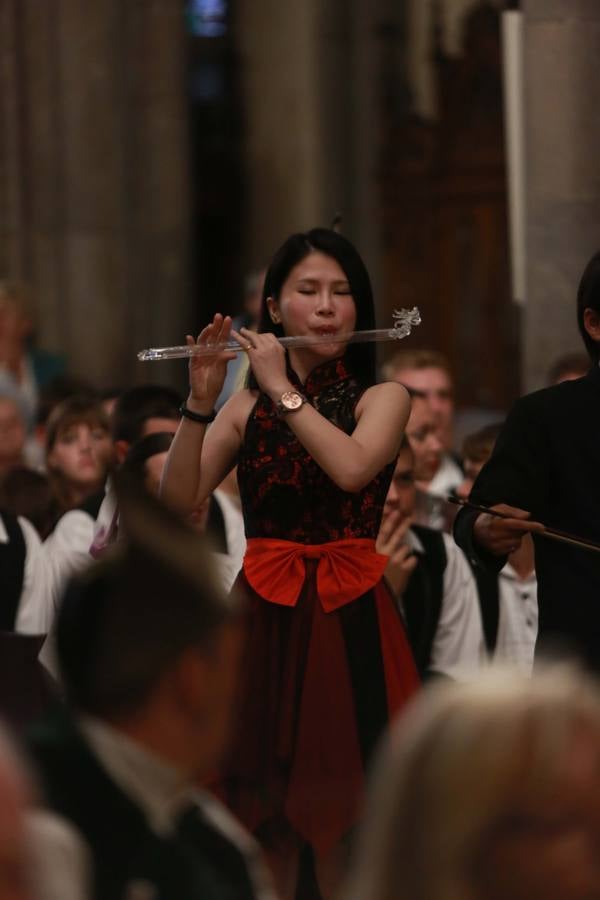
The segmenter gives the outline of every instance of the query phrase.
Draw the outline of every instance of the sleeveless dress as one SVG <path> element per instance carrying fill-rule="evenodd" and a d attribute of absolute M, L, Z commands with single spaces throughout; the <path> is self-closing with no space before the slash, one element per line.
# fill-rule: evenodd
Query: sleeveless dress
<path fill-rule="evenodd" d="M 394 465 L 389 463 L 361 492 L 344 492 L 328 477 L 299 442 L 285 420 L 277 417 L 271 398 L 261 393 L 248 421 L 238 464 L 238 477 L 248 545 L 256 544 L 259 563 L 264 546 L 267 570 L 261 584 L 273 584 L 273 597 L 258 592 L 249 580 L 248 554 L 235 586 L 245 597 L 246 639 L 237 722 L 233 742 L 220 788 L 226 802 L 258 839 L 268 842 L 271 836 L 290 830 L 318 854 L 327 854 L 355 825 L 365 770 L 375 744 L 385 725 L 418 687 L 418 678 L 401 619 L 381 575 L 387 560 L 373 550 Z M 363 391 L 340 357 L 314 369 L 303 386 L 291 370 L 288 376 L 320 413 L 348 434 L 355 429 L 354 409 Z M 348 571 L 357 579 L 359 597 L 335 599 L 335 578 Z M 345 558 L 330 565 L 331 597 L 321 570 L 337 546 L 342 546 Z M 280 555 L 268 554 L 272 543 Z M 290 593 L 291 580 L 299 582 Z M 280 552 L 289 545 L 291 554 Z"/>

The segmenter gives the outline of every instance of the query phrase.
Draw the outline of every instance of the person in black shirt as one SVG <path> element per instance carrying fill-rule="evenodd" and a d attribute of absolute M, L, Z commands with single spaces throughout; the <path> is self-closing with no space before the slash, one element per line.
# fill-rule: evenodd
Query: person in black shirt
<path fill-rule="evenodd" d="M 600 252 L 591 258 L 582 276 L 577 295 L 577 322 L 592 364 L 585 377 L 555 385 L 520 398 L 513 407 L 500 434 L 491 457 L 476 480 L 470 498 L 473 503 L 485 504 L 509 517 L 503 519 L 466 509 L 460 511 L 455 523 L 455 537 L 474 565 L 499 570 L 505 563 L 507 555 L 519 546 L 524 532 L 533 532 L 538 580 L 539 629 L 536 653 L 570 653 L 595 669 L 600 669 L 600 554 L 544 538 L 542 524 L 597 541 L 600 537 L 600 480 L 598 476 L 600 452 Z"/>

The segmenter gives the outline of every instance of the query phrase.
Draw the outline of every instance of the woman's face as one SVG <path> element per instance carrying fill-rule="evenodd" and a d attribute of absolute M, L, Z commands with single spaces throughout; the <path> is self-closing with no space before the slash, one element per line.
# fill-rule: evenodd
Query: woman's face
<path fill-rule="evenodd" d="M 279 300 L 268 299 L 269 312 L 274 321 L 280 321 L 287 336 L 314 336 L 331 335 L 333 341 L 312 346 L 309 351 L 322 359 L 342 355 L 345 344 L 337 342 L 333 339 L 354 330 L 356 322 L 356 308 L 347 277 L 338 262 L 332 257 L 314 250 L 301 260 L 290 272 L 281 290 Z"/>
<path fill-rule="evenodd" d="M 573 738 L 554 783 L 548 786 L 547 795 L 534 804 L 522 802 L 516 796 L 514 807 L 497 827 L 493 829 L 479 860 L 480 884 L 476 895 L 487 900 L 579 900 L 600 900 L 600 737 L 582 728 Z"/>
<path fill-rule="evenodd" d="M 66 480 L 74 485 L 83 487 L 95 484 L 104 478 L 113 454 L 113 444 L 108 432 L 103 426 L 84 423 L 74 423 L 59 433 L 52 449 L 48 455 L 48 467 L 52 470 L 60 472 Z"/>

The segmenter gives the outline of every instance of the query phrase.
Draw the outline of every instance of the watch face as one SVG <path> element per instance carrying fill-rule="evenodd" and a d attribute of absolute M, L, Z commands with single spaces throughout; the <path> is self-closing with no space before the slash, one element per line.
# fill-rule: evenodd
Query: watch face
<path fill-rule="evenodd" d="M 286 410 L 291 411 L 298 409 L 304 402 L 303 398 L 297 391 L 287 391 L 282 394 L 280 402 Z"/>

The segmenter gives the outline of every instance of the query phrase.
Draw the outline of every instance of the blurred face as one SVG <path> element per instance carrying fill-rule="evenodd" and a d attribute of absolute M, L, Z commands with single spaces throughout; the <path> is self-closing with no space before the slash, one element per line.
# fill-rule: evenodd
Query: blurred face
<path fill-rule="evenodd" d="M 268 303 L 270 314 L 274 321 L 280 321 L 287 336 L 297 335 L 316 336 L 329 335 L 333 338 L 354 330 L 356 322 L 356 309 L 347 277 L 337 261 L 323 253 L 315 251 L 310 253 L 293 268 L 283 286 L 278 300 L 269 297 Z M 292 353 L 306 359 L 314 359 L 315 364 L 324 359 L 337 357 L 343 354 L 345 345 L 331 341 Z"/>
<path fill-rule="evenodd" d="M 443 451 L 443 445 L 439 437 L 433 413 L 428 402 L 421 398 L 415 396 L 412 400 L 411 414 L 406 429 L 406 435 L 414 454 L 414 473 L 416 481 L 426 483 L 430 482 L 439 468 Z"/>
<path fill-rule="evenodd" d="M 468 499 L 470 493 L 472 489 L 474 482 L 484 465 L 485 461 L 478 461 L 467 458 L 463 460 L 463 468 L 465 476 L 464 480 L 455 490 L 456 495 L 463 499 Z"/>
<path fill-rule="evenodd" d="M 78 487 L 90 487 L 103 480 L 112 457 L 113 447 L 108 431 L 102 425 L 92 425 L 85 423 L 74 423 L 59 433 L 55 443 L 47 458 L 49 468 L 62 474 L 67 481 Z"/>
<path fill-rule="evenodd" d="M 520 803 L 517 795 L 514 809 L 510 810 L 504 821 L 493 828 L 480 857 L 480 896 L 486 900 L 600 900 L 600 736 L 583 729 L 575 735 L 563 761 L 555 784 L 548 785 L 547 795 L 535 804 Z"/>
<path fill-rule="evenodd" d="M 19 410 L 15 403 L 10 399 L 0 397 L 0 466 L 4 467 L 18 463 L 21 458 L 26 438 L 25 426 Z"/>
<path fill-rule="evenodd" d="M 445 449 L 451 449 L 452 443 L 452 422 L 454 411 L 454 398 L 452 382 L 447 370 L 436 367 L 428 367 L 416 369 L 401 369 L 395 375 L 395 379 L 413 390 L 423 393 L 430 405 L 436 429 Z"/>
<path fill-rule="evenodd" d="M 391 484 L 386 497 L 384 508 L 384 517 L 393 512 L 398 512 L 402 521 L 412 516 L 414 512 L 416 499 L 416 491 L 414 475 L 414 455 L 410 449 L 405 449 L 399 454 Z"/>

